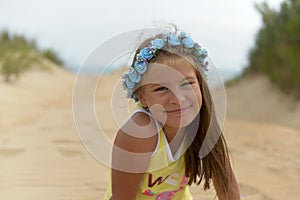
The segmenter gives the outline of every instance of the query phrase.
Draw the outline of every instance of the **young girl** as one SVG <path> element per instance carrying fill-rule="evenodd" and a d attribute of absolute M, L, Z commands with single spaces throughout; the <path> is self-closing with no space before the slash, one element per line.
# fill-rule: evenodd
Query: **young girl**
<path fill-rule="evenodd" d="M 136 51 L 133 61 L 128 73 L 123 74 L 123 86 L 126 90 L 129 98 L 133 98 L 138 104 L 138 108 L 118 132 L 114 142 L 111 177 L 105 199 L 115 200 L 154 199 L 166 200 L 170 199 L 187 200 L 193 199 L 187 187 L 194 183 L 199 184 L 204 180 L 204 190 L 209 189 L 212 181 L 217 195 L 220 200 L 236 200 L 240 199 L 237 183 L 229 161 L 227 146 L 220 127 L 217 122 L 213 102 L 205 77 L 205 71 L 208 70 L 207 51 L 186 34 L 175 30 L 175 31 L 157 35 L 144 41 Z"/>

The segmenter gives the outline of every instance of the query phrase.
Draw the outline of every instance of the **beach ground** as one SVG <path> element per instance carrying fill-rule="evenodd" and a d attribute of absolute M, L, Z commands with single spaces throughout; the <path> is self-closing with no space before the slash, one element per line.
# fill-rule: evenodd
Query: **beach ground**
<path fill-rule="evenodd" d="M 7 84 L 0 81 L 0 125 L 1 129 L 0 138 L 0 189 L 1 199 L 10 200 L 22 199 L 69 200 L 80 200 L 101 199 L 106 189 L 109 170 L 89 153 L 81 142 L 74 123 L 72 109 L 72 96 L 75 74 L 54 67 L 51 73 L 37 70 L 28 72 L 15 83 Z M 232 165 L 236 175 L 242 199 L 249 200 L 280 200 L 285 199 L 294 200 L 299 199 L 300 193 L 300 127 L 299 123 L 300 115 L 300 103 L 282 94 L 262 76 L 257 77 L 247 77 L 239 83 L 226 89 L 228 102 L 227 114 L 224 131 L 232 157 Z M 112 139 L 116 133 L 117 127 L 113 120 L 110 107 L 111 99 L 110 94 L 120 75 L 116 72 L 101 79 L 101 86 L 97 89 L 95 106 L 97 115 L 101 120 L 100 124 L 108 138 Z M 214 190 L 202 191 L 202 186 L 192 186 L 191 190 L 194 198 L 204 200 L 213 199 L 215 194 Z"/>

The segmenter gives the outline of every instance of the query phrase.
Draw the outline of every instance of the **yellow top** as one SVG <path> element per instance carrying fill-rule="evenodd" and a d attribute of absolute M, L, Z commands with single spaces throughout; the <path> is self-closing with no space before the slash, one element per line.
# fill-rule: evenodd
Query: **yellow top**
<path fill-rule="evenodd" d="M 158 129 L 158 142 L 155 151 L 153 152 L 148 170 L 144 174 L 142 180 L 137 193 L 136 200 L 191 200 L 193 199 L 191 195 L 187 186 L 187 178 L 185 175 L 185 171 L 184 154 L 181 153 L 183 146 L 183 142 L 173 157 L 170 147 L 162 128 L 160 128 L 158 122 L 154 119 Z M 111 179 L 109 182 L 108 187 L 104 199 L 109 200 L 112 194 L 111 187 Z M 135 111 L 132 115 L 137 112 L 144 112 L 149 115 L 151 114 L 142 109 L 140 109 Z"/>

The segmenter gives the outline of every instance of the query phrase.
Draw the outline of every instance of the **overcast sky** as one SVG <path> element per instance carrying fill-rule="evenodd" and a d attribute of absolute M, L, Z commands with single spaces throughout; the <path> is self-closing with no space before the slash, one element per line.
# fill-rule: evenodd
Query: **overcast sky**
<path fill-rule="evenodd" d="M 172 22 L 178 25 L 182 29 L 191 34 L 192 38 L 207 47 L 213 60 L 218 67 L 224 69 L 240 69 L 246 65 L 247 61 L 247 53 L 254 43 L 255 34 L 261 25 L 261 19 L 254 7 L 254 2 L 262 2 L 262 0 L 228 0 L 224 1 L 218 0 L 174 0 L 170 1 L 156 0 L 147 1 L 139 0 L 111 0 L 107 1 L 99 0 L 72 1 L 68 0 L 0 0 L 0 29 L 7 29 L 12 32 L 24 34 L 28 37 L 36 39 L 39 46 L 53 48 L 59 53 L 69 67 L 73 67 L 80 66 L 89 53 L 103 42 L 120 33 L 131 30 L 153 26 L 153 22 Z M 270 6 L 278 9 L 280 4 L 284 0 L 267 0 Z"/>

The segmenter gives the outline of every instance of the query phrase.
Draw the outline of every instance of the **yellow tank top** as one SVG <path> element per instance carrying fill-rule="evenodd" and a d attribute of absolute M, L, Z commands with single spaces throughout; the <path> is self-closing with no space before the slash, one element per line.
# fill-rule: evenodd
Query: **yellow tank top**
<path fill-rule="evenodd" d="M 144 174 L 136 196 L 136 200 L 191 200 L 193 199 L 189 191 L 187 184 L 188 181 L 185 175 L 185 169 L 184 156 L 181 152 L 183 148 L 183 142 L 173 157 L 169 144 L 163 131 L 158 122 L 154 119 L 157 126 L 158 132 L 158 142 L 156 148 L 151 157 L 150 165 L 149 165 L 148 169 Z M 110 178 L 104 200 L 109 200 L 112 194 L 111 187 L 111 180 Z M 143 112 L 149 115 L 152 115 L 146 111 L 141 109 L 135 111 L 132 115 L 138 112 Z"/>

